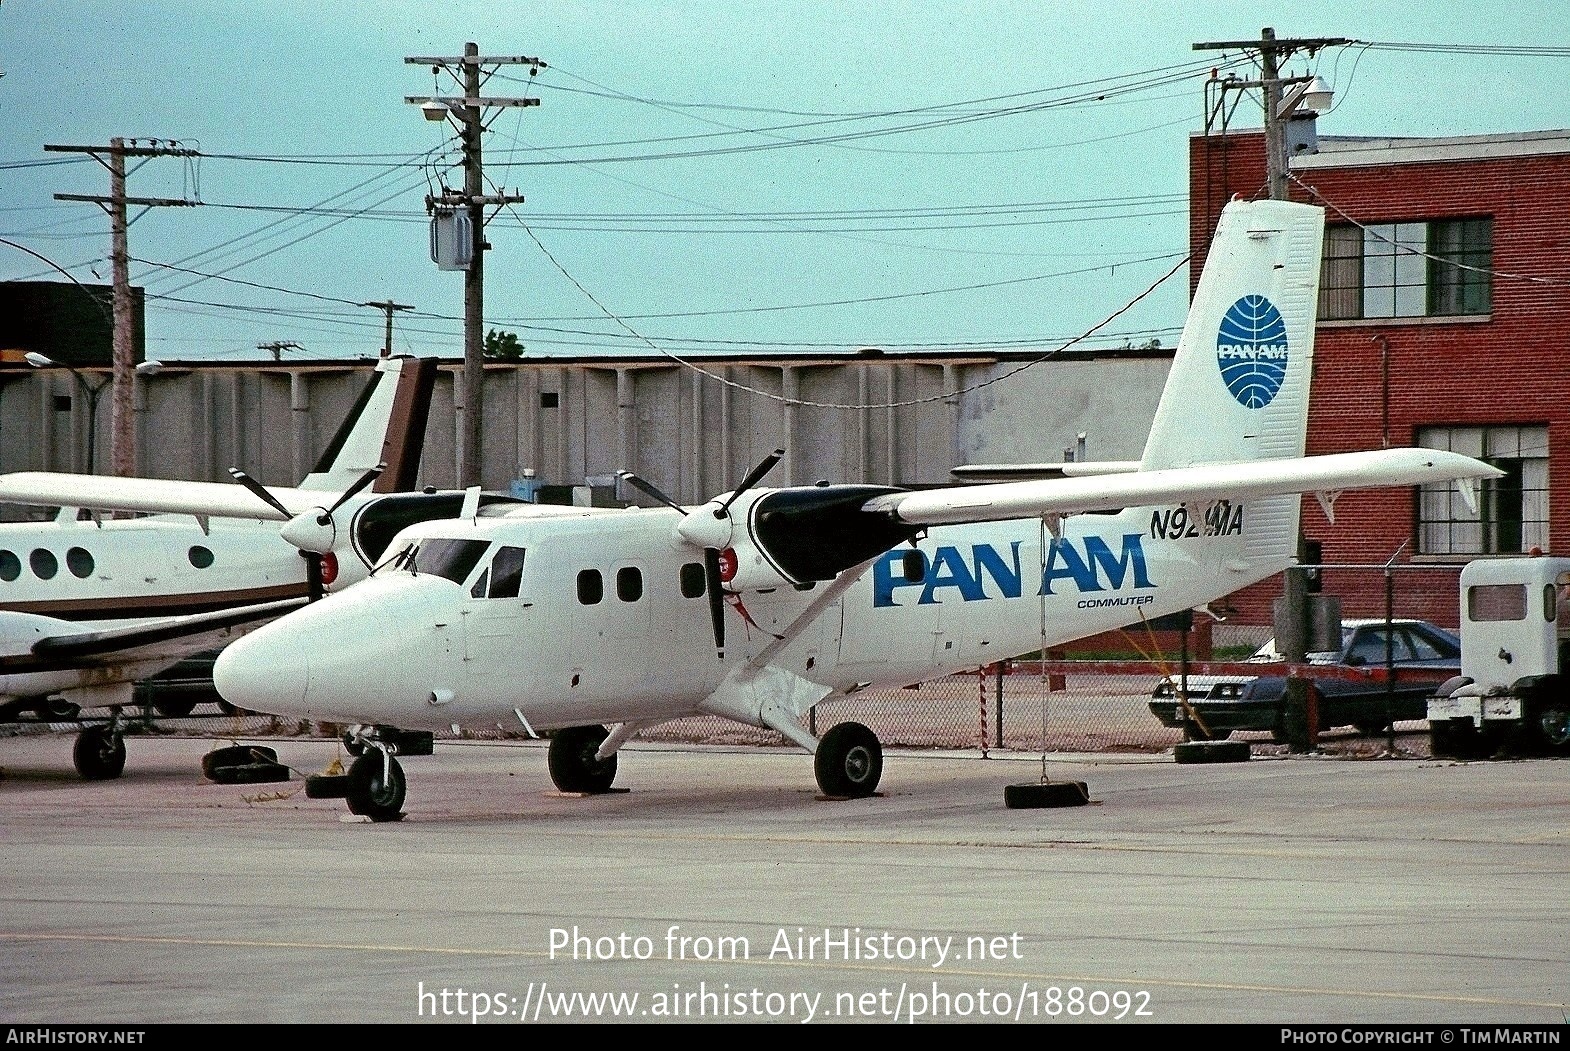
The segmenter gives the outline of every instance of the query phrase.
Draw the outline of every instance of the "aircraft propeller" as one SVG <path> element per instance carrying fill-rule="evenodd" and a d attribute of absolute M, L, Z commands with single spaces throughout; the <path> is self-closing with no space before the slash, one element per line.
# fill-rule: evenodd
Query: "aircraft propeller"
<path fill-rule="evenodd" d="M 776 449 L 751 469 L 741 482 L 723 501 L 715 500 L 694 512 L 678 504 L 652 484 L 632 472 L 624 470 L 617 472 L 620 478 L 658 502 L 677 511 L 684 517 L 676 529 L 685 540 L 702 549 L 704 558 L 705 587 L 717 651 L 722 658 L 725 644 L 723 571 L 722 562 L 729 548 L 732 531 L 729 509 L 736 499 L 759 482 L 784 456 L 784 449 Z"/>
<path fill-rule="evenodd" d="M 313 508 L 295 515 L 260 483 L 238 468 L 230 468 L 229 472 L 235 480 L 288 519 L 279 532 L 282 537 L 298 549 L 307 563 L 307 586 L 310 600 L 315 601 L 323 596 L 325 584 L 331 581 L 324 579 L 324 565 L 332 555 L 336 539 L 336 525 L 333 516 L 338 509 L 372 483 L 387 468 L 385 462 L 367 470 L 329 506 Z"/>

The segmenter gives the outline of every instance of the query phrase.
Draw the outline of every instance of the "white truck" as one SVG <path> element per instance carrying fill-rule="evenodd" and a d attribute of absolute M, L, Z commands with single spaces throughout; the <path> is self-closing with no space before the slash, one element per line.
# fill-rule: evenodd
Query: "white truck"
<path fill-rule="evenodd" d="M 1428 702 L 1432 753 L 1437 757 L 1474 758 L 1495 755 L 1570 755 L 1570 557 L 1533 556 L 1472 561 L 1460 573 L 1461 674 L 1445 682 Z"/>

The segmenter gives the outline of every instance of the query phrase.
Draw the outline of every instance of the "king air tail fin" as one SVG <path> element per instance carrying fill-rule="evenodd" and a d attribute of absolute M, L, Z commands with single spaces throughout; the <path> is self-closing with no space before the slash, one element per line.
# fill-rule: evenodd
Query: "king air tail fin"
<path fill-rule="evenodd" d="M 437 365 L 435 358 L 393 357 L 380 361 L 369 382 L 315 466 L 299 487 L 303 489 L 344 491 L 378 463 L 386 466 L 372 488 L 376 492 L 401 492 L 415 489 Z"/>
<path fill-rule="evenodd" d="M 1304 456 L 1324 223 L 1324 209 L 1289 201 L 1230 202 L 1223 210 L 1142 458 L 1141 470 L 1285 459 Z M 1250 563 L 1278 563 L 1296 558 L 1301 508 L 1299 495 L 1260 497 L 1248 502 L 1243 557 Z"/>

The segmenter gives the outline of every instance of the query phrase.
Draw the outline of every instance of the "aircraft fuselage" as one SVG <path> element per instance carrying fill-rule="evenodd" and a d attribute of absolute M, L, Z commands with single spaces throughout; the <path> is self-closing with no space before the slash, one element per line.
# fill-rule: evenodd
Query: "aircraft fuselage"
<path fill-rule="evenodd" d="M 934 528 L 922 539 L 875 557 L 852 586 L 805 624 L 796 623 L 827 583 L 749 592 L 727 598 L 724 654 L 714 644 L 699 550 L 673 539 L 671 510 L 638 510 L 474 519 L 410 532 L 421 545 L 413 568 L 397 568 L 306 608 L 231 646 L 222 663 L 244 706 L 302 718 L 395 725 L 408 729 L 519 726 L 521 717 L 535 730 L 597 722 L 660 720 L 693 714 L 733 670 L 785 635 L 769 663 L 835 694 L 917 682 L 1191 607 L 1282 569 L 1279 558 L 1249 559 L 1244 508 L 1229 506 L 1188 529 L 1186 509 L 1162 508 L 1070 517 L 1056 537 L 1037 519 Z M 497 589 L 501 565 L 522 570 Z M 912 574 L 906 555 L 912 546 L 923 556 Z M 426 560 L 437 538 L 446 562 Z"/>

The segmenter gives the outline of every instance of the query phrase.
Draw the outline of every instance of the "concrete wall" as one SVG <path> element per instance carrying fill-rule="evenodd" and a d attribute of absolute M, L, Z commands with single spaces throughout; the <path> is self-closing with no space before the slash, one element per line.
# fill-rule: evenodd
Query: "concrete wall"
<path fill-rule="evenodd" d="M 736 484 L 751 466 L 778 447 L 787 455 L 768 480 L 774 485 L 824 480 L 912 485 L 946 483 L 951 467 L 961 463 L 1059 461 L 1083 431 L 1092 460 L 1138 457 L 1170 364 L 1170 351 L 1082 354 L 1026 365 L 1031 357 L 947 356 L 733 359 L 704 363 L 702 374 L 667 361 L 545 361 L 487 366 L 484 396 L 483 484 L 504 490 L 529 467 L 547 483 L 569 485 L 632 468 L 680 502 L 698 502 Z M 237 465 L 268 484 L 292 485 L 309 470 L 366 382 L 374 362 L 330 364 L 167 364 L 157 375 L 136 380 L 139 473 L 152 477 L 228 481 L 227 468 Z M 24 470 L 86 471 L 87 400 L 69 372 L 23 368 L 0 368 L 0 472 Z M 439 370 L 420 475 L 421 485 L 455 485 L 462 399 L 460 366 L 453 361 Z M 110 397 L 98 398 L 95 467 L 105 473 L 109 463 Z M 107 372 L 83 370 L 90 387 L 107 378 Z"/>

